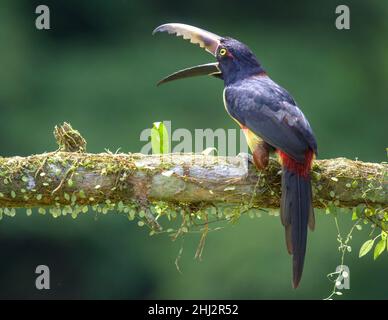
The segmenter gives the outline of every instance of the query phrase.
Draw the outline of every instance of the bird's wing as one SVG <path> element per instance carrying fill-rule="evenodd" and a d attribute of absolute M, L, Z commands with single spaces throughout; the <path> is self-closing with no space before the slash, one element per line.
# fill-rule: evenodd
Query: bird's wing
<path fill-rule="evenodd" d="M 316 153 L 317 145 L 312 130 L 307 120 L 290 95 L 283 89 L 268 78 L 256 80 L 243 81 L 238 84 L 229 86 L 225 90 L 225 100 L 228 111 L 232 117 L 255 133 L 272 146 L 283 151 L 299 162 L 304 162 L 305 153 L 308 148 L 312 149 Z"/>

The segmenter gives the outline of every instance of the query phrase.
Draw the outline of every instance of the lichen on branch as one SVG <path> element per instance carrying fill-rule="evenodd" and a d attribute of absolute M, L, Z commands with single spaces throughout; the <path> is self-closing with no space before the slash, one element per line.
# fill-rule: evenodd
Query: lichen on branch
<path fill-rule="evenodd" d="M 24 157 L 0 158 L 0 203 L 1 211 L 9 215 L 14 215 L 14 208 L 27 208 L 38 207 L 41 212 L 48 210 L 54 217 L 69 214 L 75 216 L 88 211 L 90 207 L 102 213 L 114 210 L 130 215 L 139 214 L 152 224 L 152 215 L 148 210 L 148 206 L 153 206 L 153 215 L 161 215 L 170 208 L 184 208 L 202 212 L 209 209 L 229 206 L 235 214 L 238 207 L 240 212 L 255 208 L 278 208 L 280 199 L 280 181 L 281 169 L 279 163 L 272 158 L 267 170 L 258 173 L 252 165 L 246 170 L 246 157 L 220 157 L 196 154 L 167 154 L 163 155 L 119 154 L 106 153 L 96 154 L 85 153 L 86 142 L 79 133 L 67 124 L 55 129 L 55 133 L 60 149 L 54 152 Z M 318 208 L 334 207 L 344 207 L 348 208 L 363 206 L 372 218 L 385 225 L 387 220 L 388 194 L 387 164 L 369 163 L 341 158 L 325 160 L 318 160 L 314 162 L 312 175 L 314 200 L 314 206 Z"/>

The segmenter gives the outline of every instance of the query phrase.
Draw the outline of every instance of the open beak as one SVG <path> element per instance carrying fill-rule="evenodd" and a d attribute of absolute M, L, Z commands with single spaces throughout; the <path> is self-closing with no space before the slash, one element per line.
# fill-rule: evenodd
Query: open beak
<path fill-rule="evenodd" d="M 217 49 L 221 41 L 221 37 L 205 30 L 190 25 L 175 23 L 168 23 L 170 24 L 165 24 L 158 27 L 153 31 L 153 34 L 160 32 L 167 32 L 170 34 L 174 34 L 177 36 L 181 36 L 192 43 L 197 44 L 216 57 Z M 164 78 L 158 82 L 158 85 L 171 81 L 201 75 L 209 75 L 222 78 L 222 74 L 218 66 L 218 62 L 214 63 L 210 63 L 196 66 L 180 70 Z"/>

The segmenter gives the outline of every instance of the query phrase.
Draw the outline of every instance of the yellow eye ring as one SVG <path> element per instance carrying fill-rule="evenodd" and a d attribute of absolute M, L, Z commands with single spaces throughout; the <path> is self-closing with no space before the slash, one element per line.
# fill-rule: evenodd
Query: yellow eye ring
<path fill-rule="evenodd" d="M 219 52 L 219 53 L 221 56 L 225 56 L 227 52 L 228 51 L 224 48 L 222 48 Z"/>

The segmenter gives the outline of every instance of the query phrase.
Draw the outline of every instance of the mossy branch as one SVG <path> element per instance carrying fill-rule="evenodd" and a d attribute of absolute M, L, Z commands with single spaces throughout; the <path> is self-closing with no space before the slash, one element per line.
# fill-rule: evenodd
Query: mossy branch
<path fill-rule="evenodd" d="M 150 202 L 162 201 L 172 205 L 182 204 L 195 207 L 216 206 L 221 203 L 259 208 L 278 208 L 280 197 L 280 166 L 276 160 L 271 160 L 268 169 L 263 172 L 257 172 L 242 156 L 228 158 L 194 154 L 147 155 L 137 154 L 113 154 L 109 153 L 95 154 L 85 153 L 86 143 L 79 133 L 66 124 L 60 128 L 56 128 L 55 135 L 60 146 L 58 151 L 25 157 L 0 158 L 0 208 L 14 208 L 49 207 L 60 216 L 62 208 L 76 206 L 80 212 L 87 206 L 103 205 L 112 209 L 136 203 L 140 208 L 146 208 Z M 344 158 L 326 160 L 318 160 L 314 162 L 312 175 L 313 181 L 314 206 L 319 208 L 331 206 L 352 208 L 361 204 L 369 208 L 380 209 L 384 214 L 388 205 L 388 165 L 349 160 Z M 77 149 L 77 140 L 80 144 Z"/>
<path fill-rule="evenodd" d="M 87 205 L 104 203 L 108 200 L 115 203 L 119 201 L 137 201 L 140 197 L 155 201 L 194 203 L 208 203 L 225 202 L 238 204 L 252 202 L 256 207 L 271 208 L 278 208 L 280 197 L 280 166 L 275 160 L 271 160 L 267 171 L 258 172 L 250 165 L 247 175 L 241 164 L 246 159 L 237 157 L 228 159 L 221 157 L 187 154 L 150 155 L 132 154 L 111 154 L 105 153 L 97 154 L 66 152 L 53 152 L 25 157 L 0 158 L 0 207 L 30 207 L 51 206 L 56 204 L 67 205 L 72 203 L 66 195 L 81 193 L 73 203 Z M 313 173 L 314 207 L 324 207 L 330 202 L 339 207 L 353 207 L 363 203 L 372 207 L 388 206 L 388 190 L 387 179 L 384 175 L 388 168 L 386 164 L 367 163 L 340 158 L 328 160 L 318 160 L 314 162 Z M 255 188 L 257 193 L 252 199 Z"/>

